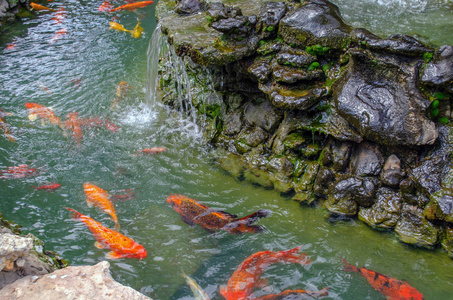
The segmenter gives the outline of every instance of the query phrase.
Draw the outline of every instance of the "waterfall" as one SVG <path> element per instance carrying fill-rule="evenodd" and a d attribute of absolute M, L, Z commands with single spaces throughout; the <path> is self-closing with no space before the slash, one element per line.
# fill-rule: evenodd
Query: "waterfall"
<path fill-rule="evenodd" d="M 187 56 L 180 57 L 176 53 L 174 46 L 168 43 L 166 38 L 161 29 L 161 25 L 158 24 L 150 40 L 147 52 L 147 84 L 146 101 L 149 106 L 153 106 L 157 103 L 162 103 L 172 108 L 180 113 L 181 117 L 186 123 L 185 127 L 194 127 L 197 132 L 201 128 L 198 127 L 206 128 L 206 124 L 210 122 L 206 112 L 214 107 L 223 107 L 223 103 L 221 95 L 215 90 L 214 83 L 213 70 L 196 64 Z"/>

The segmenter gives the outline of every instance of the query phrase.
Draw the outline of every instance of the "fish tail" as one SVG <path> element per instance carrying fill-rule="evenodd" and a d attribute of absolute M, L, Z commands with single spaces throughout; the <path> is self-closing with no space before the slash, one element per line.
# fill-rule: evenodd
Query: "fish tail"
<path fill-rule="evenodd" d="M 270 216 L 272 212 L 271 210 L 265 209 L 261 209 L 245 217 L 238 219 L 237 222 L 240 222 L 244 224 L 245 225 L 250 225 L 256 221 L 261 218 Z"/>
<path fill-rule="evenodd" d="M 71 208 L 66 207 L 62 207 L 72 212 L 73 214 L 71 216 L 73 219 L 80 220 L 82 215 L 82 214 Z"/>
<path fill-rule="evenodd" d="M 117 222 L 119 221 L 115 222 L 114 230 L 117 231 L 121 230 L 120 229 L 120 224 Z"/>
<path fill-rule="evenodd" d="M 359 273 L 359 271 L 358 267 L 355 266 L 349 263 L 344 259 L 341 259 L 341 261 L 342 261 L 344 265 L 342 269 L 342 271 L 351 272 L 355 272 Z"/>
<path fill-rule="evenodd" d="M 284 251 L 282 251 L 278 252 L 277 256 L 279 257 L 279 260 L 289 263 L 297 263 L 303 265 L 305 265 L 311 263 L 311 261 L 306 253 L 299 253 L 299 250 L 300 252 L 302 246 L 297 246 L 297 247 Z"/>

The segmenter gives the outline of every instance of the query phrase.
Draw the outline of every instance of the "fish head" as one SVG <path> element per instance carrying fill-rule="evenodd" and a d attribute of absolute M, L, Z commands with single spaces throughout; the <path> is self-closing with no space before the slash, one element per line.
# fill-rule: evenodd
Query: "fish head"
<path fill-rule="evenodd" d="M 125 255 L 125 257 L 132 258 L 136 258 L 140 260 L 146 258 L 147 256 L 147 252 L 145 248 L 141 245 L 137 243 L 129 252 L 129 254 Z"/>
<path fill-rule="evenodd" d="M 182 195 L 171 195 L 167 198 L 167 202 L 171 204 L 172 208 L 179 213 L 181 213 L 181 207 L 182 199 L 183 199 L 186 197 Z"/>
<path fill-rule="evenodd" d="M 38 105 L 35 103 L 25 103 L 25 107 L 28 109 L 32 109 L 37 107 Z"/>

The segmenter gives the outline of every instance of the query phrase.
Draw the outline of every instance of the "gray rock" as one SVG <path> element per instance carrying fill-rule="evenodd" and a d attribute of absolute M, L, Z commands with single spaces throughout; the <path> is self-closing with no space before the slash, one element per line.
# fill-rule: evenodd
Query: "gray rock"
<path fill-rule="evenodd" d="M 334 141 L 330 146 L 330 151 L 329 151 L 334 170 L 337 171 L 344 171 L 346 167 L 348 164 L 349 160 L 352 150 L 352 145 L 350 142 L 346 142 Z"/>
<path fill-rule="evenodd" d="M 396 155 L 392 154 L 393 155 L 389 156 L 385 163 L 380 176 L 381 181 L 386 185 L 395 188 L 397 188 L 405 175 L 401 168 L 401 161 Z"/>
<path fill-rule="evenodd" d="M 224 129 L 224 134 L 229 135 L 234 135 L 240 132 L 242 127 L 242 111 L 240 110 L 236 110 L 227 115 L 224 122 L 225 130 Z"/>
<path fill-rule="evenodd" d="M 399 239 L 404 242 L 409 244 L 426 247 L 432 247 L 438 244 L 440 231 L 437 227 L 430 223 L 427 219 L 423 217 L 423 210 L 416 206 L 412 206 L 405 203 L 402 208 L 401 217 L 397 223 L 395 230 Z"/>
<path fill-rule="evenodd" d="M 297 50 L 292 48 L 286 47 L 285 49 L 280 52 L 276 55 L 276 61 L 281 65 L 290 65 L 293 67 L 301 68 L 304 67 L 308 67 L 309 65 L 317 60 L 316 56 L 310 54 L 305 51 Z"/>
<path fill-rule="evenodd" d="M 187 15 L 194 14 L 203 11 L 204 11 L 208 8 L 206 1 L 202 0 L 180 0 L 175 2 L 177 2 L 177 4 L 175 10 L 178 14 L 182 14 Z"/>
<path fill-rule="evenodd" d="M 366 142 L 356 145 L 356 147 L 351 157 L 350 164 L 350 169 L 352 173 L 358 176 L 374 176 L 378 175 L 381 170 L 384 160 L 383 156 L 377 146 Z"/>
<path fill-rule="evenodd" d="M 323 71 L 319 69 L 310 71 L 305 69 L 299 69 L 288 66 L 285 66 L 274 64 L 273 69 L 273 77 L 275 82 L 287 84 L 291 84 L 302 81 L 307 81 L 311 83 L 311 81 L 318 81 L 324 77 Z M 317 101 L 310 105 L 301 105 L 300 101 L 298 105 L 293 105 L 295 110 L 296 109 L 304 110 L 310 107 L 316 103 L 320 101 L 320 95 L 324 95 L 326 92 L 325 88 L 315 88 L 316 91 L 321 91 L 321 94 L 317 96 Z M 302 99 L 301 95 L 294 94 L 296 95 L 290 95 L 294 98 Z M 284 97 L 284 91 L 277 94 L 281 95 L 280 96 Z M 287 99 L 286 102 L 290 102 Z M 276 102 L 281 102 L 280 100 Z"/>
<path fill-rule="evenodd" d="M 117 282 L 111 277 L 109 269 L 110 265 L 106 260 L 93 266 L 87 266 L 69 267 L 55 271 L 51 274 L 35 276 L 28 276 L 18 280 L 0 290 L 0 299 L 22 299 L 26 300 L 31 299 L 37 300 L 84 299 L 119 299 L 130 300 L 128 299 L 141 300 L 150 299 L 150 298 L 132 289 Z"/>
<path fill-rule="evenodd" d="M 284 2 L 265 2 L 260 8 L 258 15 L 258 19 L 257 30 L 262 32 L 261 34 L 261 38 L 264 39 L 268 38 L 272 35 L 276 35 L 278 29 L 278 25 L 281 19 L 285 14 L 287 10 L 286 6 Z"/>
<path fill-rule="evenodd" d="M 270 160 L 267 166 L 267 169 L 272 172 L 281 174 L 285 176 L 286 177 L 288 177 L 292 175 L 294 169 L 294 165 L 293 164 L 287 157 L 283 156 L 281 157 L 275 157 Z"/>
<path fill-rule="evenodd" d="M 358 215 L 359 219 L 363 221 L 373 227 L 384 228 L 391 228 L 395 227 L 400 217 L 402 202 L 401 196 L 394 190 L 387 188 L 380 188 L 377 193 L 377 199 L 375 203 L 369 208 L 361 208 Z"/>
<path fill-rule="evenodd" d="M 341 116 L 353 126 L 364 137 L 380 144 L 391 145 L 430 145 L 434 143 L 438 136 L 437 128 L 433 122 L 426 118 L 425 111 L 429 104 L 427 100 L 423 98 L 416 86 L 420 61 L 416 59 L 410 63 L 405 59 L 395 56 L 385 56 L 365 50 L 350 49 L 351 58 L 344 73 L 334 84 L 332 88 L 336 107 Z"/>
<path fill-rule="evenodd" d="M 436 86 L 436 85 L 444 87 L 450 86 L 450 92 L 453 92 L 453 88 L 451 86 L 453 83 L 453 46 L 449 45 L 444 45 L 439 48 L 436 52 L 434 56 L 432 61 L 430 61 L 424 70 L 421 79 L 422 82 L 427 85 Z"/>
<path fill-rule="evenodd" d="M 281 117 L 277 112 L 274 106 L 268 101 L 265 101 L 260 103 L 254 103 L 252 102 L 247 105 L 244 110 L 244 114 L 246 119 L 250 124 L 258 126 L 264 129 L 269 132 L 274 131 L 280 123 Z"/>
<path fill-rule="evenodd" d="M 250 66 L 249 65 L 248 72 L 252 74 L 256 77 L 258 81 L 263 82 L 269 80 L 269 75 L 270 75 L 272 71 L 271 64 L 271 59 L 268 57 L 259 57 L 254 60 L 254 61 Z"/>
<path fill-rule="evenodd" d="M 314 184 L 313 190 L 315 194 L 319 197 L 322 197 L 326 198 L 332 185 L 335 181 L 335 176 L 334 172 L 330 169 L 324 167 L 319 170 L 316 177 Z"/>
<path fill-rule="evenodd" d="M 287 13 L 284 18 L 280 21 L 279 34 L 285 42 L 303 48 L 308 45 L 314 45 L 318 44 L 335 49 L 341 49 L 346 45 L 349 38 L 349 34 L 351 27 L 345 24 L 341 17 L 338 7 L 328 1 L 320 0 L 305 1 L 305 4 Z"/>

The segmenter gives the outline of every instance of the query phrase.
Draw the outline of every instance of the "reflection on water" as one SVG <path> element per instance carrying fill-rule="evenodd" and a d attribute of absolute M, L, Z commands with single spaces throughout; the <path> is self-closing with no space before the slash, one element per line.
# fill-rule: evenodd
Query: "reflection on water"
<path fill-rule="evenodd" d="M 225 285 L 237 266 L 251 254 L 264 250 L 282 251 L 300 245 L 314 263 L 306 267 L 278 264 L 268 269 L 262 276 L 270 281 L 265 290 L 258 290 L 257 295 L 291 289 L 319 290 L 328 286 L 330 299 L 385 299 L 360 276 L 343 272 L 340 258 L 344 258 L 353 264 L 366 267 L 407 281 L 423 293 L 427 299 L 448 299 L 453 291 L 452 262 L 442 250 L 430 251 L 408 247 L 398 242 L 391 232 L 378 232 L 353 219 L 328 223 L 322 209 L 304 207 L 272 190 L 266 190 L 232 178 L 218 168 L 214 161 L 216 153 L 204 145 L 201 133 L 194 124 L 158 105 L 148 105 L 145 93 L 147 82 L 147 46 L 155 25 L 153 7 L 147 7 L 142 22 L 146 34 L 137 41 L 128 34 L 107 29 L 112 16 L 96 11 L 100 3 L 69 1 L 64 3 L 68 15 L 60 24 L 53 23 L 49 13 L 42 14 L 0 37 L 0 108 L 15 114 L 7 118 L 9 128 L 17 139 L 16 144 L 0 136 L 0 168 L 26 164 L 41 171 L 37 176 L 0 181 L 0 211 L 9 219 L 23 225 L 24 232 L 31 232 L 43 240 L 47 248 L 55 251 L 75 265 L 94 264 L 105 259 L 106 251 L 94 248 L 94 238 L 82 223 L 71 220 L 63 206 L 69 206 L 107 225 L 112 224 L 109 216 L 86 205 L 82 184 L 89 181 L 109 191 L 134 188 L 136 199 L 116 203 L 116 211 L 121 223 L 121 232 L 145 246 L 149 256 L 141 261 L 134 259 L 110 260 L 113 278 L 155 299 L 192 299 L 192 293 L 181 275 L 180 269 L 196 280 L 213 299 L 222 299 L 218 286 Z M 259 209 L 270 209 L 274 214 L 257 222 L 267 228 L 267 233 L 232 235 L 225 232 L 210 234 L 199 227 L 187 226 L 165 200 L 172 193 L 183 194 L 200 201 L 213 208 L 244 216 Z M 69 112 L 78 111 L 81 117 L 97 116 L 107 118 L 120 126 L 119 133 L 100 128 L 85 132 L 80 148 L 57 127 L 29 121 L 24 105 L 28 101 L 53 107 L 55 113 L 64 120 Z M 115 109 L 111 109 L 117 84 L 124 80 L 133 87 Z M 117 13 L 119 22 L 129 29 L 136 25 L 137 14 L 133 12 Z M 167 151 L 154 155 L 134 156 L 137 149 L 164 146 Z M 54 192 L 39 191 L 31 187 L 57 181 L 62 187 Z M 49 42 L 57 31 L 65 27 L 68 33 L 54 42 Z M 14 36 L 16 49 L 4 49 Z M 56 1 L 51 4 L 57 6 L 63 3 Z"/>
<path fill-rule="evenodd" d="M 376 1 L 370 0 L 332 0 L 331 2 L 335 4 L 339 7 L 341 14 L 347 23 L 356 28 L 360 27 L 365 28 L 382 38 L 386 38 L 395 34 L 408 34 L 418 39 L 435 47 L 447 44 L 453 45 L 452 25 L 450 21 L 453 20 L 453 0 L 380 0 Z"/>

